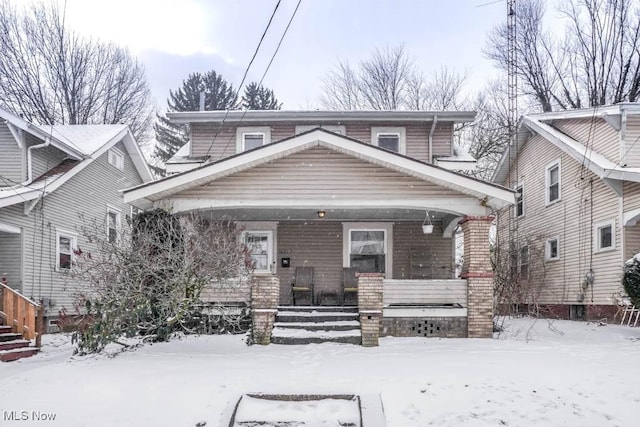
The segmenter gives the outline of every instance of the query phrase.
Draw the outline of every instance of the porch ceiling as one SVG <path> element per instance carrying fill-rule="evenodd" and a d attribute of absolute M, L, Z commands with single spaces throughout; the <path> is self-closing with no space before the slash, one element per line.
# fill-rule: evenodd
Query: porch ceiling
<path fill-rule="evenodd" d="M 326 215 L 324 221 L 349 221 L 353 220 L 362 221 L 424 221 L 426 211 L 414 209 L 325 209 L 321 208 L 313 209 L 291 209 L 269 208 L 258 208 L 256 209 L 209 209 L 200 211 L 202 215 L 212 220 L 227 219 L 238 221 L 267 221 L 308 220 L 319 220 L 318 211 L 323 210 Z M 442 221 L 449 222 L 453 216 L 444 212 L 436 211 L 429 211 L 431 221 Z"/>

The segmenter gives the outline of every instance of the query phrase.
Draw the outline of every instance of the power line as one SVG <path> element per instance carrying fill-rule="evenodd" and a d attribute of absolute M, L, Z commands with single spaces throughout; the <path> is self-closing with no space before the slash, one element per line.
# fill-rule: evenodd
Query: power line
<path fill-rule="evenodd" d="M 248 74 L 249 70 L 255 59 L 258 53 L 264 39 L 270 27 L 274 17 L 280 5 L 281 1 L 282 0 L 278 0 L 269 19 L 251 59 L 245 70 L 240 84 L 237 89 L 239 94 L 243 84 Z M 210 151 L 216 138 L 222 127 L 225 121 L 228 116 L 230 110 L 227 109 L 224 117 L 217 129 L 215 134 L 205 156 L 209 156 Z"/>
<path fill-rule="evenodd" d="M 298 2 L 285 29 L 269 62 L 260 80 L 259 79 L 258 87 L 260 87 L 274 60 L 287 33 L 292 22 L 296 15 L 302 0 L 298 0 Z M 238 122 L 242 122 L 248 111 L 246 108 Z M 231 142 L 231 138 L 230 137 L 222 153 L 225 153 Z"/>

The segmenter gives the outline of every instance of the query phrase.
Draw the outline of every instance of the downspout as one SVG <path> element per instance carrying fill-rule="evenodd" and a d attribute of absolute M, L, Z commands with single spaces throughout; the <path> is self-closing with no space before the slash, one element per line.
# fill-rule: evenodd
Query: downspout
<path fill-rule="evenodd" d="M 47 136 L 44 143 L 31 146 L 27 149 L 27 181 L 23 182 L 22 185 L 30 185 L 33 179 L 32 160 L 32 156 L 31 154 L 33 149 L 43 148 L 48 147 L 51 143 L 51 138 Z"/>
<path fill-rule="evenodd" d="M 428 151 L 429 163 L 433 164 L 433 152 L 432 154 L 433 148 L 433 136 L 438 120 L 438 116 L 434 115 L 432 126 L 429 133 L 428 140 Z"/>

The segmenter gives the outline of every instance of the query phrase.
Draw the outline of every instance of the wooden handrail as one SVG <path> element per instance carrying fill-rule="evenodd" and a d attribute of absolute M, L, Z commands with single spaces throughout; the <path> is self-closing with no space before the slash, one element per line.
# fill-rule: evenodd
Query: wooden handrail
<path fill-rule="evenodd" d="M 0 302 L 0 316 L 4 317 L 7 325 L 12 327 L 13 332 L 22 334 L 23 338 L 27 340 L 35 339 L 36 348 L 41 346 L 41 337 L 43 329 L 43 320 L 44 310 L 43 306 L 26 297 L 15 290 L 6 285 L 6 283 L 0 282 L 0 290 L 2 290 L 2 298 Z"/>

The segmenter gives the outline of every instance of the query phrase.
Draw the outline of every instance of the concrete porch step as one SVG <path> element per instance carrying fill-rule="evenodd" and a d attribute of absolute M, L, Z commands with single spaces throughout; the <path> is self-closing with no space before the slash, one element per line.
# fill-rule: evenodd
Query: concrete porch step
<path fill-rule="evenodd" d="M 0 342 L 5 342 L 10 341 L 17 340 L 22 338 L 22 334 L 7 332 L 9 333 L 0 333 Z"/>
<path fill-rule="evenodd" d="M 12 326 L 0 325 L 0 334 L 9 333 L 13 332 L 12 331 Z"/>
<path fill-rule="evenodd" d="M 279 312 L 312 312 L 314 311 L 319 312 L 323 312 L 354 313 L 358 312 L 358 306 L 278 306 L 277 308 Z"/>
<path fill-rule="evenodd" d="M 271 343 L 276 344 L 285 344 L 289 345 L 319 343 L 331 342 L 338 343 L 361 344 L 361 335 L 359 329 L 355 329 L 344 331 L 328 331 L 316 330 L 312 331 L 303 329 L 298 329 L 275 327 L 272 333 Z"/>
<path fill-rule="evenodd" d="M 16 348 L 8 350 L 4 350 L 0 351 L 0 361 L 4 362 L 8 362 L 17 360 L 23 358 L 32 356 L 38 353 L 39 348 L 31 347 L 25 347 L 21 348 Z"/>
<path fill-rule="evenodd" d="M 360 325 L 358 321 L 352 320 L 348 320 L 344 321 L 313 322 L 276 322 L 274 326 L 277 328 L 314 330 L 323 331 L 336 331 L 359 330 Z"/>
<path fill-rule="evenodd" d="M 358 321 L 358 313 L 328 312 L 319 312 L 315 311 L 309 312 L 293 311 L 291 312 L 278 312 L 276 318 L 276 322 L 281 322 L 292 323 L 290 322 L 301 323 L 305 322 L 308 323 L 332 322 L 341 321 Z"/>

